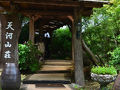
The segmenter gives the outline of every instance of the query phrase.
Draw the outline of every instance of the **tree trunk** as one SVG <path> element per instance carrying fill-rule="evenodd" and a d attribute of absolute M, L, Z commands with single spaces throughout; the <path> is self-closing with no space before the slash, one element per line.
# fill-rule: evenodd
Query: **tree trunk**
<path fill-rule="evenodd" d="M 92 52 L 87 46 L 84 41 L 83 39 L 82 41 L 82 45 L 85 51 L 90 55 L 92 59 L 91 59 L 94 64 L 97 65 L 98 65 L 98 61 L 95 56 Z"/>

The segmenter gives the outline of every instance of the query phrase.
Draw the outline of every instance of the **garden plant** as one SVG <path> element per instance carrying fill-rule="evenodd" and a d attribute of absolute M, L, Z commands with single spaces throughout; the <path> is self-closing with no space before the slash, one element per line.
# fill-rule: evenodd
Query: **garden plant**
<path fill-rule="evenodd" d="M 95 66 L 97 67 L 93 67 L 91 70 L 91 78 L 95 81 L 97 81 L 100 85 L 101 90 L 102 88 L 106 88 L 108 84 L 112 82 L 116 79 L 117 75 L 117 70 L 112 66 Z"/>
<path fill-rule="evenodd" d="M 29 72 L 35 72 L 40 69 L 41 65 L 41 62 L 40 64 L 39 59 L 42 55 L 42 53 L 31 43 L 33 42 L 28 41 L 30 42 L 28 42 L 24 44 L 19 44 L 19 66 L 21 71 L 26 73 Z"/>

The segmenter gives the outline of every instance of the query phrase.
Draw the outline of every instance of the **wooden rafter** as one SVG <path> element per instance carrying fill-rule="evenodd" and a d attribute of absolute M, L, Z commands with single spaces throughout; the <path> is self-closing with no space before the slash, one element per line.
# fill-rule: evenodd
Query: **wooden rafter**
<path fill-rule="evenodd" d="M 37 32 L 40 27 L 42 31 L 43 30 L 45 32 L 52 32 L 52 31 L 57 29 L 65 25 L 71 25 L 72 22 L 71 21 L 66 15 L 66 17 L 64 16 L 59 17 L 58 15 L 58 17 L 50 16 L 43 16 L 45 17 L 41 17 L 37 22 L 36 20 L 36 26 L 37 24 L 36 28 Z M 39 21 L 40 21 L 40 22 L 39 23 Z"/>

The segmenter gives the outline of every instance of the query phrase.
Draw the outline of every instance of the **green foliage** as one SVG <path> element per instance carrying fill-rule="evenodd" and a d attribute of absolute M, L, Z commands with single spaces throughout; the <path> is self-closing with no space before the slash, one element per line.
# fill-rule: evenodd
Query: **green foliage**
<path fill-rule="evenodd" d="M 34 72 L 40 69 L 40 65 L 39 60 L 38 62 L 40 55 L 41 57 L 41 52 L 39 51 L 38 50 L 30 41 L 25 44 L 19 44 L 19 66 L 21 71 Z"/>
<path fill-rule="evenodd" d="M 64 28 L 66 29 L 61 28 L 54 31 L 53 34 L 51 44 L 49 47 L 50 47 L 50 49 L 52 57 L 53 58 L 65 59 L 68 58 L 66 57 L 71 58 L 71 50 L 72 42 L 71 44 L 72 40 L 72 38 L 71 40 L 72 36 L 71 33 L 68 27 Z"/>
<path fill-rule="evenodd" d="M 100 74 L 103 74 L 104 76 L 104 74 L 117 75 L 117 70 L 112 66 L 107 67 L 107 66 L 104 67 L 98 66 L 94 67 L 91 69 L 92 74 L 93 73 Z"/>
<path fill-rule="evenodd" d="M 110 62 L 109 60 L 109 64 L 114 65 L 119 71 L 120 69 L 120 65 L 119 67 L 120 63 L 120 47 L 117 48 L 111 52 L 107 53 L 111 55 Z"/>
<path fill-rule="evenodd" d="M 22 44 L 27 41 L 28 41 L 29 37 L 29 24 L 28 23 L 29 19 L 25 17 L 24 17 L 22 21 L 22 28 L 19 40 L 19 43 Z"/>
<path fill-rule="evenodd" d="M 108 54 L 106 53 L 110 52 L 110 51 L 115 49 L 115 48 L 120 46 L 120 34 L 119 36 L 120 30 L 120 0 L 114 0 L 112 5 L 105 5 L 101 8 L 94 8 L 93 11 L 93 16 L 92 14 L 90 18 L 83 18 L 84 20 L 82 21 L 84 21 L 83 25 L 85 28 L 85 29 L 83 33 L 83 38 L 87 44 L 88 46 L 92 51 L 95 55 L 99 55 L 99 57 L 103 58 L 101 59 L 107 62 L 109 62 L 110 58 Z"/>

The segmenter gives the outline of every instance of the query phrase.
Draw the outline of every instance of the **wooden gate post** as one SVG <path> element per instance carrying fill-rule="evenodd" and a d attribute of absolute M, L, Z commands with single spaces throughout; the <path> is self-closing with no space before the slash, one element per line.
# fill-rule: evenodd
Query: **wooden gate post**
<path fill-rule="evenodd" d="M 2 34 L 1 30 L 2 32 L 1 27 L 1 21 L 0 23 L 0 59 L 1 57 L 1 47 L 2 43 L 1 40 L 2 42 L 1 36 L 1 32 Z M 0 60 L 0 66 L 1 64 L 1 58 Z"/>
<path fill-rule="evenodd" d="M 1 28 L 0 28 L 2 31 L 2 53 L 1 60 L 2 60 L 4 67 L 3 65 L 3 69 L 1 77 L 1 84 L 2 90 L 18 90 L 20 87 L 21 82 L 21 78 L 20 73 L 18 67 L 18 41 L 21 29 L 21 23 L 19 17 L 18 18 L 17 14 L 6 14 L 4 15 L 0 15 Z"/>
<path fill-rule="evenodd" d="M 73 34 L 73 40 L 74 46 L 73 44 L 74 48 L 74 54 L 75 68 L 75 83 L 81 86 L 84 86 L 85 85 L 84 80 L 83 64 L 83 58 L 82 54 L 83 54 L 82 50 L 81 37 L 82 28 L 80 27 L 82 27 L 81 22 L 81 18 L 80 11 L 76 9 L 75 8 L 74 15 L 74 25 L 73 29 L 74 27 Z"/>
<path fill-rule="evenodd" d="M 34 27 L 34 23 L 35 19 L 34 21 L 34 16 L 32 16 L 30 17 L 29 28 L 29 40 L 32 41 L 33 45 L 34 44 L 35 32 Z"/>

